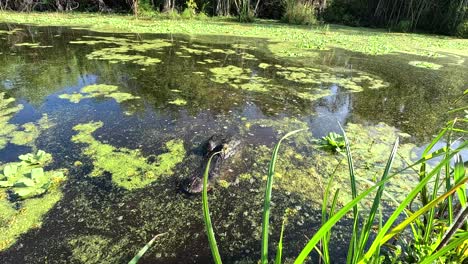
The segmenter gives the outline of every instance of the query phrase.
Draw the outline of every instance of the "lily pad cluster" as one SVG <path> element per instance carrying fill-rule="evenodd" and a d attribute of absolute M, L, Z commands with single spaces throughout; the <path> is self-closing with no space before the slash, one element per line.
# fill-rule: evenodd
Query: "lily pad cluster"
<path fill-rule="evenodd" d="M 103 122 L 93 122 L 89 123 L 76 125 L 73 129 L 79 133 L 72 137 L 72 141 L 76 143 L 82 143 L 88 145 L 83 150 L 84 154 L 92 159 L 94 168 L 89 176 L 96 177 L 101 176 L 105 173 L 110 173 L 112 176 L 112 181 L 120 187 L 130 190 L 141 188 L 155 181 L 159 178 L 166 175 L 172 175 L 174 167 L 182 161 L 185 156 L 185 151 L 182 140 L 171 140 L 165 143 L 164 148 L 167 151 L 157 156 L 144 157 L 141 153 L 139 149 L 118 148 L 108 144 L 103 143 L 95 139 L 92 135 L 95 131 L 103 126 Z"/>
<path fill-rule="evenodd" d="M 42 118 L 35 122 L 30 122 L 20 125 L 15 124 L 11 124 L 10 121 L 14 114 L 18 112 L 23 109 L 23 105 L 19 104 L 14 104 L 16 99 L 12 98 L 6 98 L 5 93 L 0 93 L 0 149 L 2 149 L 9 143 L 17 145 L 21 145 L 32 146 L 32 145 L 39 135 L 41 131 L 49 128 L 53 126 L 53 124 L 45 113 Z"/>
<path fill-rule="evenodd" d="M 32 228 L 36 228 L 41 225 L 42 217 L 61 199 L 62 195 L 59 187 L 66 177 L 64 170 L 47 170 L 43 168 L 52 161 L 52 156 L 44 151 L 40 150 L 35 153 L 31 153 L 19 156 L 20 161 L 5 164 L 0 167 L 0 251 L 7 248 L 13 244 L 19 236 Z"/>
<path fill-rule="evenodd" d="M 85 56 L 89 59 L 105 60 L 111 63 L 117 63 L 128 62 L 144 66 L 148 66 L 160 63 L 162 60 L 150 56 L 141 54 L 150 51 L 159 51 L 166 47 L 173 45 L 168 41 L 159 39 L 149 40 L 142 40 L 142 41 L 123 38 L 90 36 L 86 36 L 81 40 L 71 41 L 70 44 L 81 44 L 90 45 L 105 44 L 118 45 L 115 47 L 109 47 L 96 50 Z"/>
<path fill-rule="evenodd" d="M 19 156 L 21 163 L 13 163 L 5 165 L 3 169 L 3 174 L 0 174 L 0 188 L 6 189 L 12 193 L 16 197 L 20 199 L 26 199 L 38 196 L 44 194 L 52 186 L 54 182 L 58 182 L 63 181 L 65 177 L 62 171 L 60 171 L 45 173 L 43 166 L 51 161 L 51 155 L 40 150 L 35 154 L 30 153 L 28 154 Z"/>
<path fill-rule="evenodd" d="M 118 86 L 103 84 L 92 84 L 94 85 L 89 85 L 82 88 L 80 92 L 76 92 L 71 94 L 65 94 L 59 95 L 59 98 L 68 100 L 73 103 L 78 103 L 84 99 L 104 97 L 107 98 L 111 98 L 115 100 L 119 103 L 123 102 L 128 100 L 139 99 L 140 97 L 132 95 L 132 94 L 124 92 L 118 92 Z"/>

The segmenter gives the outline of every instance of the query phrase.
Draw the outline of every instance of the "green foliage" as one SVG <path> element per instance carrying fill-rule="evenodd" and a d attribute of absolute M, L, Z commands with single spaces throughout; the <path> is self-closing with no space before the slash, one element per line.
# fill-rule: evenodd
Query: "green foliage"
<path fill-rule="evenodd" d="M 251 23 L 255 21 L 255 16 L 253 12 L 250 7 L 250 0 L 241 0 L 239 1 L 239 5 L 238 18 L 239 22 L 244 23 Z"/>
<path fill-rule="evenodd" d="M 456 31 L 456 35 L 462 38 L 468 38 L 468 20 L 464 20 L 464 21 L 460 23 L 457 27 Z"/>
<path fill-rule="evenodd" d="M 312 25 L 317 24 L 317 20 L 314 7 L 312 3 L 302 0 L 283 0 L 283 4 L 285 10 L 281 20 L 286 23 L 304 25 Z"/>
<path fill-rule="evenodd" d="M 40 150 L 36 154 L 32 153 L 19 156 L 21 163 L 13 163 L 5 165 L 3 169 L 3 175 L 0 174 L 0 188 L 6 188 L 10 191 L 17 197 L 20 199 L 25 199 L 35 197 L 45 193 L 52 185 L 54 181 L 61 181 L 65 178 L 63 172 L 45 173 L 43 167 L 46 164 L 51 161 L 51 155 Z"/>
<path fill-rule="evenodd" d="M 335 192 L 330 210 L 327 209 L 330 192 L 331 178 L 324 197 L 324 206 L 322 210 L 322 226 L 312 237 L 293 263 L 303 263 L 314 249 L 318 250 L 324 263 L 331 263 L 328 250 L 328 246 L 332 227 L 346 216 L 352 208 L 353 214 L 353 230 L 351 234 L 351 240 L 348 252 L 347 263 L 381 263 L 386 259 L 381 250 L 390 239 L 397 238 L 401 244 L 406 245 L 404 252 L 393 250 L 397 255 L 393 256 L 393 261 L 417 262 L 421 261 L 425 263 L 438 259 L 442 263 L 462 263 L 468 257 L 465 253 L 467 246 L 465 244 L 468 233 L 466 226 L 460 229 L 464 225 L 465 217 L 459 216 L 453 220 L 453 212 L 450 208 L 454 207 L 452 196 L 457 193 L 462 206 L 468 203 L 464 189 L 468 181 L 462 161 L 458 153 L 468 147 L 468 142 L 462 142 L 456 149 L 451 149 L 450 134 L 458 129 L 453 130 L 455 122 L 451 122 L 428 146 L 421 159 L 402 170 L 392 174 L 392 166 L 394 162 L 399 144 L 397 138 L 387 161 L 381 180 L 361 193 L 357 192 L 357 177 L 351 152 L 351 147 L 345 133 L 343 138 L 347 154 L 352 193 L 352 200 L 335 212 L 338 191 Z M 386 183 L 405 170 L 420 165 L 420 181 L 397 207 L 384 224 L 380 209 Z M 271 193 L 279 147 L 282 140 L 299 130 L 290 133 L 283 137 L 275 147 L 271 158 L 267 179 L 263 212 L 261 263 L 269 263 L 268 250 L 269 222 Z M 214 250 L 215 263 L 221 263 L 208 210 L 205 214 L 205 221 L 210 240 L 210 245 Z M 373 191 L 376 191 L 371 208 L 362 221 L 358 204 Z M 433 146 L 442 139 L 446 132 L 450 132 L 447 142 L 447 147 L 430 153 Z M 442 156 L 442 160 L 426 171 L 428 160 Z M 413 212 L 412 208 L 413 200 L 417 197 L 422 197 L 422 203 Z M 275 263 L 281 262 L 282 242 L 282 233 Z M 430 189 L 434 190 L 430 199 L 423 199 L 430 196 L 427 192 L 430 182 L 436 177 L 434 185 Z M 409 225 L 413 231 L 413 237 L 406 236 L 404 232 Z M 444 170 L 448 179 L 445 184 L 439 180 Z M 407 215 L 400 224 L 394 225 L 403 212 Z M 408 259 L 403 256 L 416 254 L 421 257 Z M 203 199 L 204 207 L 209 205 L 205 194 Z M 456 161 L 453 168 L 450 162 L 454 156 Z M 376 233 L 374 241 L 368 240 Z M 329 136 L 336 141 L 337 135 Z M 376 220 L 378 224 L 375 231 L 374 228 Z M 444 228 L 433 228 L 441 225 Z M 320 241 L 322 246 L 316 247 Z M 436 192 L 441 189 L 441 193 Z"/>
<path fill-rule="evenodd" d="M 400 20 L 396 26 L 395 25 L 395 30 L 399 31 L 400 32 L 410 32 L 412 28 L 411 29 L 412 24 L 411 21 L 407 20 Z"/>
<path fill-rule="evenodd" d="M 319 147 L 322 149 L 334 152 L 341 152 L 344 148 L 346 146 L 344 137 L 334 132 L 330 132 L 327 136 L 322 137 L 320 141 L 319 142 Z"/>

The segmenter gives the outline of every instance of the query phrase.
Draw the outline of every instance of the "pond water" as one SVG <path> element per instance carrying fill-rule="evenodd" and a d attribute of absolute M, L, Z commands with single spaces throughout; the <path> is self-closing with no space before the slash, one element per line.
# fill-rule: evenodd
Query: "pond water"
<path fill-rule="evenodd" d="M 140 263 L 205 263 L 212 260 L 203 227 L 200 196 L 180 192 L 180 182 L 197 172 L 203 160 L 202 146 L 214 133 L 239 138 L 241 145 L 235 156 L 223 163 L 221 173 L 210 194 L 210 206 L 222 257 L 228 262 L 254 263 L 259 257 L 262 201 L 268 160 L 273 144 L 286 132 L 301 128 L 308 130 L 288 142 L 282 149 L 273 196 L 272 241 L 277 241 L 283 213 L 289 208 L 285 237 L 285 257 L 294 257 L 318 227 L 323 187 L 333 171 L 337 171 L 336 188 L 342 188 L 341 204 L 349 199 L 348 184 L 343 156 L 318 149 L 314 140 L 333 132 L 339 132 L 338 121 L 345 127 L 354 146 L 358 175 L 371 181 L 381 172 L 395 136 L 402 137 L 401 156 L 394 167 L 404 166 L 406 160 L 416 159 L 422 148 L 450 117 L 446 112 L 456 98 L 462 94 L 468 82 L 468 63 L 464 57 L 446 53 L 400 54 L 369 56 L 338 49 L 318 52 L 306 60 L 307 65 L 296 63 L 294 57 L 283 59 L 268 51 L 268 40 L 211 36 L 193 37 L 181 35 L 116 34 L 92 32 L 81 29 L 0 25 L 0 139 L 0 165 L 6 177 L 5 166 L 19 161 L 18 156 L 43 150 L 53 158 L 44 164 L 45 172 L 64 172 L 59 185 L 44 194 L 22 200 L 13 199 L 1 189 L 0 246 L 2 263 L 125 263 L 154 235 L 164 233 Z M 414 181 L 414 175 L 406 174 L 388 188 L 397 201 Z M 341 242 L 349 225 L 345 221 L 338 226 L 332 254 L 342 258 L 346 248 Z"/>

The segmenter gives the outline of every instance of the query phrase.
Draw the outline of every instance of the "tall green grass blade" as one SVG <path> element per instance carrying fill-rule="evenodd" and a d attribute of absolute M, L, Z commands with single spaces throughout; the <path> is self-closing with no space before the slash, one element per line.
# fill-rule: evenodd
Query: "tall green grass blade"
<path fill-rule="evenodd" d="M 335 168 L 328 181 L 326 189 L 324 195 L 321 214 L 322 214 L 321 222 L 322 226 L 329 218 L 329 216 L 334 214 L 334 208 L 336 204 L 336 199 L 339 192 L 339 188 L 335 193 L 335 197 L 333 199 L 333 201 L 332 206 L 330 210 L 330 213 L 327 213 L 328 205 L 328 200 L 330 195 L 331 187 L 336 175 L 336 171 L 339 166 L 340 164 L 341 166 L 341 160 L 338 165 Z M 322 247 L 322 251 L 323 251 L 321 255 L 323 260 L 325 264 L 329 264 L 330 262 L 329 247 L 328 247 L 331 234 L 331 232 L 328 233 L 328 234 L 323 237 L 325 238 L 321 241 Z"/>
<path fill-rule="evenodd" d="M 437 199 L 433 200 L 428 204 L 417 211 L 409 217 L 405 219 L 402 223 L 399 224 L 386 235 L 383 238 L 379 243 L 382 245 L 392 238 L 394 236 L 399 233 L 400 233 L 405 229 L 408 224 L 412 222 L 420 216 L 447 198 L 454 193 L 458 189 L 462 187 L 468 181 L 468 177 L 463 179 L 451 189 L 445 193 L 439 196 Z"/>
<path fill-rule="evenodd" d="M 268 264 L 268 240 L 270 209 L 272 188 L 273 182 L 273 178 L 275 170 L 275 166 L 277 161 L 279 148 L 283 140 L 299 132 L 306 130 L 307 129 L 300 129 L 288 133 L 280 139 L 278 143 L 275 145 L 269 166 L 266 188 L 265 193 L 263 213 L 262 230 L 262 236 L 261 259 L 261 264 Z"/>
<path fill-rule="evenodd" d="M 429 215 L 427 218 L 427 223 L 424 229 L 425 229 L 424 234 L 424 242 L 429 244 L 434 226 L 433 224 L 436 208 L 437 207 L 432 207 L 430 211 Z M 433 191 L 431 198 L 431 200 L 433 200 L 437 198 L 437 193 L 439 185 L 439 183 L 441 172 L 437 173 L 436 180 L 434 184 Z"/>
<path fill-rule="evenodd" d="M 374 222 L 375 216 L 379 207 L 385 186 L 383 183 L 378 189 L 375 197 L 370 211 L 369 216 L 364 227 L 361 231 L 361 233 L 359 241 L 359 245 L 357 254 L 359 259 L 363 253 L 367 242 L 371 232 L 371 228 Z M 399 143 L 399 139 L 397 137 L 393 146 L 392 151 L 386 165 L 384 172 L 382 176 L 381 181 L 385 180 L 389 175 L 398 147 Z"/>
<path fill-rule="evenodd" d="M 434 261 L 440 257 L 444 256 L 446 253 L 458 247 L 468 240 L 468 232 L 465 232 L 451 242 L 440 250 L 433 254 L 428 256 L 422 261 L 421 260 L 420 264 L 429 264 L 434 263 Z"/>
<path fill-rule="evenodd" d="M 361 200 L 383 184 L 394 178 L 400 172 L 396 172 L 384 180 L 377 183 L 373 186 L 369 188 L 357 197 L 348 203 L 328 220 L 314 235 L 309 241 L 300 253 L 294 262 L 296 264 L 303 263 L 318 242 L 341 218 L 345 216 L 348 211 L 361 201 Z M 387 221 L 387 222 L 379 233 L 381 239 L 384 235 L 382 231 L 386 232 L 411 200 L 418 194 L 424 184 L 428 182 L 433 175 L 444 166 L 445 162 L 449 162 L 452 157 L 457 153 L 468 146 L 468 142 L 463 142 L 457 149 L 453 151 L 449 157 L 445 157 L 427 176 L 423 181 L 419 183 L 404 201 L 391 216 L 391 222 Z M 428 160 L 428 158 L 424 158 L 407 167 L 406 169 L 417 165 Z M 440 155 L 440 153 L 437 155 L 431 155 L 430 159 Z M 376 250 L 373 248 L 372 252 Z M 367 255 L 363 256 L 367 258 Z"/>
<path fill-rule="evenodd" d="M 157 238 L 167 233 L 163 233 L 155 236 L 142 248 L 140 250 L 132 259 L 128 264 L 134 264 L 138 263 L 138 262 L 147 251 L 154 243 Z"/>
<path fill-rule="evenodd" d="M 420 216 L 432 208 L 455 192 L 459 188 L 468 180 L 468 178 L 464 178 L 461 182 L 457 184 L 451 189 L 445 193 L 429 203 L 406 219 L 401 223 L 394 228 L 386 235 L 386 232 L 396 220 L 401 212 L 399 210 L 402 205 L 407 205 L 410 201 L 406 201 L 413 196 L 413 192 L 421 189 L 421 182 L 401 204 L 390 217 L 385 225 L 379 233 L 370 248 L 365 255 L 364 258 L 358 262 L 363 264 L 367 263 L 370 258 L 377 249 L 384 244 L 394 236 L 402 232 L 406 227 L 408 225 L 415 220 Z M 427 185 L 427 181 L 431 176 L 428 175 L 427 180 L 422 181 Z M 434 170 L 429 174 L 433 174 Z"/>
<path fill-rule="evenodd" d="M 207 163 L 203 176 L 203 189 L 202 194 L 203 212 L 205 225 L 208 238 L 210 247 L 212 253 L 213 259 L 216 264 L 220 264 L 222 263 L 217 244 L 210 215 L 208 201 L 208 190 L 207 190 L 209 171 L 211 165 L 211 161 L 214 156 L 220 154 L 220 152 L 216 152 L 210 157 Z"/>
<path fill-rule="evenodd" d="M 446 147 L 447 149 L 446 156 L 450 154 L 451 149 L 450 149 L 453 130 L 454 127 L 457 121 L 457 117 L 448 125 L 449 129 L 447 138 Z M 446 190 L 450 190 L 452 183 L 451 184 L 450 172 L 450 162 L 449 162 L 445 164 L 445 170 Z M 448 206 L 449 224 L 452 224 L 453 220 L 453 209 L 452 196 L 448 197 L 448 203 L 447 201 Z"/>
<path fill-rule="evenodd" d="M 286 222 L 287 217 L 286 214 L 288 213 L 285 213 L 285 215 L 283 219 L 283 222 L 281 227 L 280 238 L 278 243 L 276 256 L 275 259 L 275 264 L 281 264 L 282 260 L 283 241 L 284 230 Z"/>
<path fill-rule="evenodd" d="M 454 182 L 456 183 L 465 176 L 465 170 L 463 161 L 460 155 L 457 154 L 454 159 L 455 163 L 454 172 Z M 467 202 L 466 190 L 463 188 L 458 190 L 457 191 L 457 195 L 459 198 L 460 203 L 462 207 L 465 207 Z"/>
<path fill-rule="evenodd" d="M 358 208 L 357 203 L 353 208 L 353 223 L 352 236 L 348 251 L 347 258 L 347 263 L 353 263 L 356 258 L 356 255 L 358 251 L 358 229 L 359 219 Z M 348 163 L 350 179 L 351 183 L 352 199 L 355 199 L 357 195 L 356 178 L 355 179 L 354 166 L 353 161 L 351 153 L 350 144 L 345 131 L 339 122 L 338 123 L 343 135 L 345 142 L 346 152 Z"/>

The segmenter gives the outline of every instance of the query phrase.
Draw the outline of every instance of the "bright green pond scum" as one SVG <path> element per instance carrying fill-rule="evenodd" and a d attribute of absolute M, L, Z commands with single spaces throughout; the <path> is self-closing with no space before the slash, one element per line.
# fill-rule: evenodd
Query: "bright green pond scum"
<path fill-rule="evenodd" d="M 132 94 L 124 92 L 118 92 L 118 87 L 113 85 L 99 84 L 95 84 L 93 85 L 89 85 L 82 88 L 79 93 L 77 92 L 70 94 L 65 94 L 59 95 L 59 98 L 68 100 L 72 103 L 79 103 L 81 100 L 91 98 L 98 98 L 102 97 L 107 98 L 111 98 L 120 103 L 128 100 L 139 99 L 140 97 L 132 95 Z"/>
<path fill-rule="evenodd" d="M 214 179 L 209 196 L 211 213 L 222 255 L 230 263 L 256 263 L 260 248 L 262 207 L 268 164 L 274 144 L 287 132 L 297 129 L 307 130 L 285 141 L 281 148 L 275 176 L 271 222 L 274 242 L 281 227 L 284 211 L 289 213 L 285 233 L 284 257 L 290 263 L 307 241 L 303 234 L 313 234 L 321 220 L 320 211 L 324 189 L 332 174 L 336 174 L 333 191 L 340 189 L 339 206 L 351 199 L 345 155 L 321 149 L 320 139 L 332 132 L 340 133 L 338 122 L 342 124 L 350 139 L 360 192 L 380 178 L 395 138 L 400 137 L 401 144 L 393 168 L 394 172 L 414 160 L 449 117 L 446 112 L 468 84 L 466 57 L 441 50 L 415 50 L 404 53 L 388 52 L 371 52 L 378 47 L 355 47 L 365 53 L 335 48 L 329 43 L 321 44 L 309 35 L 291 35 L 295 42 L 270 39 L 217 36 L 203 36 L 100 33 L 81 29 L 0 25 L 0 200 L 0 259 L 6 263 L 41 263 L 62 261 L 68 263 L 127 263 L 141 247 L 155 235 L 163 233 L 144 257 L 149 263 L 208 263 L 212 260 L 203 225 L 201 196 L 182 193 L 181 188 L 187 178 L 200 175 L 205 165 L 204 144 L 214 134 L 238 139 L 240 144 L 234 155 L 221 164 L 219 176 Z M 417 181 L 417 175 L 411 170 L 391 180 L 387 187 L 383 205 L 386 209 L 395 201 L 401 201 Z M 336 226 L 331 245 L 332 254 L 338 263 L 344 262 L 350 224 L 345 220 Z M 372 200 L 362 201 L 360 211 L 365 212 Z M 255 31 L 251 26 L 235 24 L 241 30 Z M 322 34 L 330 42 L 334 34 Z M 273 241 L 270 251 L 274 252 L 276 245 Z"/>
<path fill-rule="evenodd" d="M 93 161 L 94 168 L 90 175 L 95 177 L 101 176 L 106 172 L 112 174 L 112 181 L 117 185 L 123 188 L 130 190 L 142 188 L 164 176 L 168 176 L 172 175 L 174 167 L 181 162 L 185 155 L 185 151 L 182 140 L 172 140 L 165 143 L 164 147 L 167 152 L 154 157 L 154 162 L 149 162 L 148 157 L 144 157 L 138 149 L 117 148 L 111 145 L 102 143 L 93 137 L 92 133 L 104 125 L 101 121 L 77 125 L 72 129 L 79 133 L 72 137 L 72 141 L 76 143 L 82 143 L 88 145 L 83 150 L 83 154 L 90 157 Z"/>
<path fill-rule="evenodd" d="M 6 147 L 7 143 L 26 146 L 33 146 L 34 142 L 38 137 L 41 131 L 49 128 L 54 125 L 49 119 L 47 114 L 43 114 L 42 118 L 41 118 L 35 122 L 28 122 L 21 125 L 13 124 L 10 121 L 13 115 L 23 109 L 23 105 L 19 104 L 15 104 L 15 98 L 6 98 L 4 93 L 0 92 L 0 150 Z"/>

